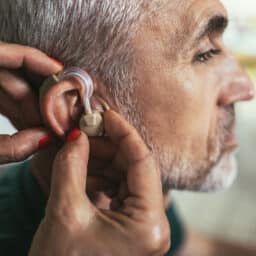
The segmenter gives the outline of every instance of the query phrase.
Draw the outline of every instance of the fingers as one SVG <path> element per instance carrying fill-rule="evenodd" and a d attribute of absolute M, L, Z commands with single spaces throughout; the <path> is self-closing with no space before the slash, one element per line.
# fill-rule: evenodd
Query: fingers
<path fill-rule="evenodd" d="M 125 119 L 115 112 L 111 110 L 104 112 L 105 130 L 110 139 L 118 147 L 126 161 L 128 165 L 132 164 L 145 158 L 151 153 L 140 136 L 134 127 L 129 124 Z"/>
<path fill-rule="evenodd" d="M 134 127 L 133 127 L 117 113 L 113 111 L 108 111 L 104 113 L 105 129 L 107 134 L 113 142 L 118 146 L 119 150 L 116 156 L 117 159 L 123 158 L 126 162 L 127 166 L 127 182 L 129 193 L 133 196 L 139 198 L 146 199 L 147 202 L 152 202 L 160 200 L 162 195 L 160 173 L 157 167 L 154 159 L 152 154 L 149 150 L 144 142 Z"/>
<path fill-rule="evenodd" d="M 17 128 L 21 129 L 38 126 L 41 124 L 40 116 L 38 107 L 38 103 L 36 97 L 27 82 L 17 74 L 13 70 L 13 72 L 6 70 L 0 70 L 0 112 L 2 113 L 14 123 L 18 123 L 22 124 Z"/>
<path fill-rule="evenodd" d="M 5 69 L 0 69 L 0 78 L 1 90 L 2 90 L 14 100 L 19 100 L 24 99 L 22 98 L 31 92 L 31 90 L 27 82 L 23 79 L 16 73 L 13 70 L 12 72 Z"/>
<path fill-rule="evenodd" d="M 19 111 L 18 104 L 13 100 L 9 98 L 9 96 L 0 89 L 0 114 L 4 115 L 7 118 L 13 123 L 15 123 L 15 126 L 15 127 L 19 129 L 24 128 L 24 121 L 19 119 L 23 119 L 18 115 Z M 16 127 L 17 124 L 18 127 Z"/>
<path fill-rule="evenodd" d="M 80 133 L 79 137 L 75 140 L 66 144 L 57 155 L 54 162 L 53 167 L 53 172 L 50 197 L 52 203 L 53 200 L 55 205 L 60 208 L 65 207 L 70 207 L 78 204 L 79 205 L 86 200 L 85 195 L 86 180 L 87 174 L 87 169 L 89 153 L 89 143 L 86 134 Z"/>
<path fill-rule="evenodd" d="M 39 129 L 32 129 L 24 130 L 11 136 L 9 135 L 0 135 L 0 164 L 5 164 L 7 163 L 20 161 L 24 160 L 30 156 L 34 153 L 40 148 L 39 141 L 43 138 L 48 135 L 46 130 L 37 128 Z"/>
<path fill-rule="evenodd" d="M 63 66 L 59 63 L 50 58 L 46 55 L 40 51 L 36 49 L 30 47 L 13 44 L 1 43 L 0 46 L 0 66 L 4 68 L 11 69 L 17 69 L 23 67 L 27 68 L 31 71 L 43 76 L 45 76 L 56 73 L 60 72 L 62 70 Z"/>

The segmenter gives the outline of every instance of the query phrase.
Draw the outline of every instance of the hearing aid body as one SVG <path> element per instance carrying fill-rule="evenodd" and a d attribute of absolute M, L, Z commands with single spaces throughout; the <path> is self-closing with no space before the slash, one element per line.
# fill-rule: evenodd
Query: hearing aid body
<path fill-rule="evenodd" d="M 81 118 L 79 124 L 82 131 L 91 137 L 98 136 L 102 136 L 104 133 L 104 126 L 103 117 L 101 113 L 92 109 L 91 107 L 90 98 L 92 97 L 94 88 L 93 87 L 93 82 L 89 75 L 83 70 L 77 67 L 69 67 L 59 74 L 50 76 L 44 83 L 41 88 L 40 95 L 40 99 L 45 91 L 46 90 L 58 83 L 64 80 L 72 78 L 76 78 L 82 85 L 85 89 L 85 93 L 81 99 L 82 105 L 83 103 L 84 113 Z"/>

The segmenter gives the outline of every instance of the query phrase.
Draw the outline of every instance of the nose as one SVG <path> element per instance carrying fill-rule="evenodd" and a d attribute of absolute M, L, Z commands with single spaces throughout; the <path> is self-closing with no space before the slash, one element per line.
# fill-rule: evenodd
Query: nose
<path fill-rule="evenodd" d="M 219 105 L 228 105 L 233 104 L 237 102 L 244 101 L 252 100 L 255 96 L 254 87 L 253 83 L 246 72 L 237 64 L 235 69 L 233 69 L 233 72 L 228 73 L 229 77 L 223 87 L 220 96 L 219 101 Z"/>

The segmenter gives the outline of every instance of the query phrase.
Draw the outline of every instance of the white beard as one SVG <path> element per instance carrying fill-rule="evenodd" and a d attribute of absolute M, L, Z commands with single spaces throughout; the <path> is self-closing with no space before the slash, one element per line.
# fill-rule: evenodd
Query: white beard
<path fill-rule="evenodd" d="M 139 132 L 141 136 L 153 153 L 160 170 L 162 177 L 163 191 L 165 193 L 172 189 L 179 190 L 195 191 L 208 192 L 213 192 L 223 190 L 229 188 L 233 183 L 237 175 L 237 165 L 234 152 L 222 152 L 223 145 L 225 144 L 226 129 L 233 123 L 234 117 L 233 110 L 225 110 L 224 113 L 229 113 L 224 121 L 222 120 L 219 124 L 219 129 L 216 128 L 216 134 L 220 134 L 222 136 L 216 136 L 215 144 L 212 145 L 212 149 L 207 158 L 195 160 L 188 157 L 190 154 L 184 150 L 184 152 L 176 152 L 176 156 L 172 150 L 173 149 L 163 145 L 159 145 L 157 139 L 151 137 L 147 128 L 142 121 L 143 119 L 139 113 L 144 113 L 139 111 L 129 113 L 131 112 L 127 111 L 135 108 L 131 106 L 136 106 L 136 102 L 133 101 L 132 97 L 125 98 L 134 103 L 132 105 L 128 104 L 129 108 L 123 108 L 122 113 L 126 118 Z M 222 155 L 220 159 L 218 157 Z"/>
<path fill-rule="evenodd" d="M 200 164 L 197 166 L 203 166 L 200 168 L 196 168 L 195 164 L 191 164 L 185 157 L 181 158 L 178 160 L 174 160 L 171 154 L 165 151 L 161 153 L 156 154 L 158 162 L 162 175 L 163 188 L 164 192 L 168 192 L 170 190 L 184 190 L 188 191 L 211 192 L 215 192 L 223 190 L 228 188 L 232 185 L 234 181 L 237 176 L 237 164 L 234 152 L 228 152 L 224 153 L 220 159 L 210 168 L 206 165 Z"/>
<path fill-rule="evenodd" d="M 226 153 L 228 154 L 224 154 L 218 164 L 211 169 L 205 180 L 199 189 L 199 191 L 204 192 L 214 192 L 227 189 L 233 184 L 237 176 L 238 171 L 236 158 L 235 157 L 234 153 Z"/>

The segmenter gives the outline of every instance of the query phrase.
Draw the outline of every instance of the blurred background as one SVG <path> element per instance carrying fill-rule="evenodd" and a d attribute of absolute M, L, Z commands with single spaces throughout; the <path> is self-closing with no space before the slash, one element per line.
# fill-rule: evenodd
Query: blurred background
<path fill-rule="evenodd" d="M 237 132 L 239 138 L 240 146 L 238 153 L 239 174 L 235 183 L 232 188 L 226 191 L 212 194 L 207 194 L 180 192 L 174 192 L 173 195 L 180 212 L 186 222 L 195 229 L 203 232 L 213 237 L 222 238 L 234 241 L 239 241 L 248 244 L 256 245 L 256 99 L 251 102 L 238 104 L 237 109 L 237 119 L 238 123 Z M 256 83 L 256 0 L 222 0 L 229 12 L 230 24 L 225 37 L 226 44 L 234 53 L 236 57 L 241 63 L 254 81 L 254 86 Z"/>
<path fill-rule="evenodd" d="M 238 126 L 237 131 L 240 142 L 240 149 L 238 153 L 239 167 L 239 176 L 232 188 L 227 191 L 213 194 L 206 194 L 179 192 L 174 192 L 173 195 L 182 216 L 187 223 L 194 228 L 207 234 L 210 236 L 234 240 L 256 245 L 256 100 L 251 102 L 239 104 L 237 108 L 238 118 Z M 225 38 L 226 43 L 256 83 L 256 0 L 223 0 L 230 14 L 230 24 L 227 32 Z M 12 133 L 14 130 L 7 120 L 0 116 L 0 133 Z"/>

